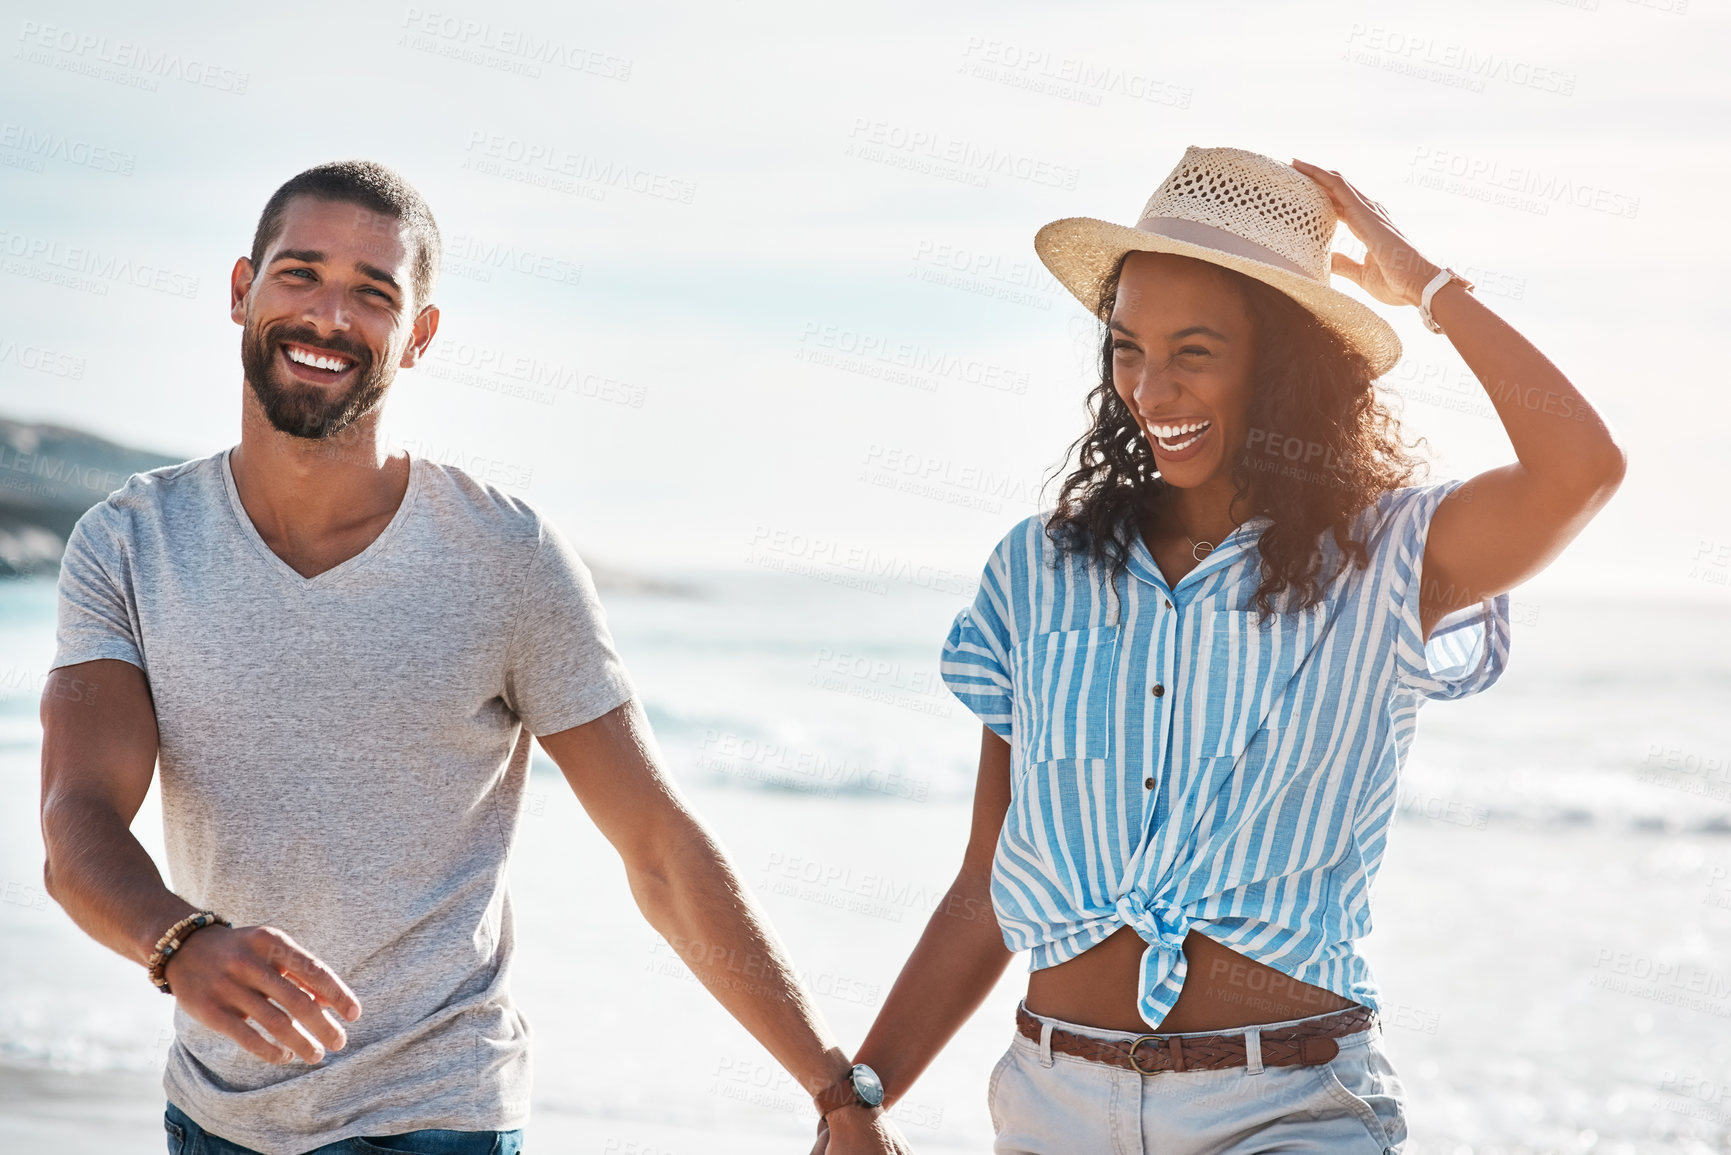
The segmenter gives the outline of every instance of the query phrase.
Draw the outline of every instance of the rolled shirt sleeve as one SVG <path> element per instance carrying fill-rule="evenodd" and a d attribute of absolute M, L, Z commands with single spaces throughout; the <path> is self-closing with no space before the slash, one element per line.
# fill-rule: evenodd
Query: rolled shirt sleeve
<path fill-rule="evenodd" d="M 1009 655 L 1013 644 L 1004 611 L 1006 606 L 1000 551 L 986 564 L 974 602 L 957 613 L 941 651 L 940 675 L 951 692 L 993 732 L 1008 741 L 1012 733 L 1012 690 Z"/>
<path fill-rule="evenodd" d="M 1424 639 L 1420 618 L 1421 584 L 1436 585 L 1422 576 L 1423 558 L 1429 526 L 1440 502 L 1465 483 L 1462 478 L 1438 483 L 1404 488 L 1387 495 L 1388 508 L 1378 559 L 1394 601 L 1399 626 L 1395 655 L 1399 683 L 1428 699 L 1451 700 L 1477 694 L 1497 682 L 1506 667 L 1510 651 L 1510 598 L 1507 591 L 1452 612 L 1436 622 L 1429 640 Z"/>

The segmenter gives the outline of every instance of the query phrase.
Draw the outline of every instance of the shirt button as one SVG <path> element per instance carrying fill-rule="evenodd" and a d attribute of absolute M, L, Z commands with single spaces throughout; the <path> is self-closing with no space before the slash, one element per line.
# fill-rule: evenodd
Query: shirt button
<path fill-rule="evenodd" d="M 1146 789 L 1153 789 L 1155 784 L 1154 778 L 1150 777 L 1145 779 L 1144 785 Z"/>
<path fill-rule="evenodd" d="M 1157 683 L 1151 687 L 1151 694 L 1156 697 L 1161 697 L 1164 693 L 1164 688 L 1163 684 Z"/>
<path fill-rule="evenodd" d="M 1164 599 L 1165 608 L 1172 609 L 1172 604 L 1169 599 Z"/>

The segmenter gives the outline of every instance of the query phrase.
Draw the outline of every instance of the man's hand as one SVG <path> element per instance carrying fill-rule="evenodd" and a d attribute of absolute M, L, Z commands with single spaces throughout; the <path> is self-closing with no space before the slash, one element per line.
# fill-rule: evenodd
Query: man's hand
<path fill-rule="evenodd" d="M 827 1116 L 819 1118 L 818 1137 L 810 1155 L 864 1155 L 881 1152 L 890 1155 L 911 1155 L 911 1148 L 882 1108 L 867 1108 L 850 1105 L 833 1111 Z M 833 1131 L 829 1126 L 831 1119 L 835 1124 Z"/>
<path fill-rule="evenodd" d="M 101 659 L 52 670 L 42 696 L 43 747 L 41 817 L 45 849 L 44 886 L 82 930 L 140 966 L 139 982 L 163 931 L 200 909 L 166 889 L 157 865 L 129 829 L 153 780 L 160 738 L 150 689 L 141 667 L 119 659 Z M 310 1064 L 346 1044 L 346 1033 L 326 1008 L 353 1022 L 362 1010 L 354 994 L 332 971 L 280 930 L 267 926 L 229 927 L 213 924 L 191 932 L 163 968 L 173 994 L 189 1016 L 267 1062 L 285 1063 L 297 1056 Z"/>
<path fill-rule="evenodd" d="M 236 1041 L 250 1053 L 270 1063 L 285 1063 L 295 1056 L 310 1064 L 322 1060 L 326 1050 L 340 1050 L 346 1043 L 346 1033 L 325 1008 L 331 1008 L 352 1022 L 362 1013 L 358 999 L 336 974 L 278 929 L 269 926 L 229 927 L 214 925 L 197 930 L 169 959 L 163 972 L 178 1003 L 194 1020 Z M 248 1017 L 270 1034 L 268 1039 L 247 1023 Z"/>

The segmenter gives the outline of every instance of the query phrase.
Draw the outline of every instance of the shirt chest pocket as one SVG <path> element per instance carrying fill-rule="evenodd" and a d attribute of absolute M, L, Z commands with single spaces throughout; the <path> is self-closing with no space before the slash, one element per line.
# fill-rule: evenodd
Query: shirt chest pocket
<path fill-rule="evenodd" d="M 1120 740 L 1117 732 L 1118 688 L 1117 663 L 1119 655 L 1121 628 L 1116 625 L 1036 634 L 1016 647 L 1013 656 L 1016 693 L 1014 725 L 1025 734 L 1023 763 L 1035 763 L 1060 759 L 1102 759 L 1112 757 Z"/>
<path fill-rule="evenodd" d="M 1279 717 L 1298 672 L 1316 648 L 1325 610 L 1320 603 L 1302 610 L 1279 614 L 1263 624 L 1255 611 L 1217 609 L 1207 614 L 1200 649 L 1207 662 L 1192 696 L 1193 722 L 1200 726 L 1198 750 L 1209 757 L 1238 756 L 1264 730 L 1279 723 Z"/>

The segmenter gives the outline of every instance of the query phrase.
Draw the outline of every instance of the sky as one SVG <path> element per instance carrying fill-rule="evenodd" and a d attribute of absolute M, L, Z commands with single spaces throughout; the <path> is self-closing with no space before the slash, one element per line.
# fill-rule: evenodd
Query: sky
<path fill-rule="evenodd" d="M 1730 234 L 1720 223 L 1731 152 L 1725 60 L 1731 17 L 1700 0 L 1502 0 L 1428 7 L 1358 3 L 1080 4 L 300 4 L 287 11 L 189 2 L 162 14 L 134 4 L 7 1 L 0 16 L 0 415 L 62 423 L 187 458 L 237 441 L 242 379 L 226 284 L 270 192 L 300 169 L 361 156 L 394 166 L 429 199 L 446 241 L 440 329 L 425 365 L 398 375 L 387 408 L 390 438 L 514 488 L 552 514 L 589 561 L 627 569 L 739 568 L 764 543 L 831 567 L 861 556 L 972 577 L 1003 532 L 1042 504 L 1040 488 L 1083 428 L 1095 329 L 1032 253 L 1038 226 L 1066 215 L 1130 222 L 1188 145 L 1233 146 L 1337 169 L 1372 197 L 1425 255 L 1478 281 L 1480 297 L 1548 354 L 1605 417 L 1631 462 L 1622 490 L 1529 591 L 1722 599 L 1731 585 L 1731 515 L 1721 497 L 1731 403 L 1717 342 Z M 1515 459 L 1487 398 L 1443 337 L 1424 331 L 1414 310 L 1381 306 L 1407 351 L 1384 383 L 1437 479 L 1466 476 Z"/>

